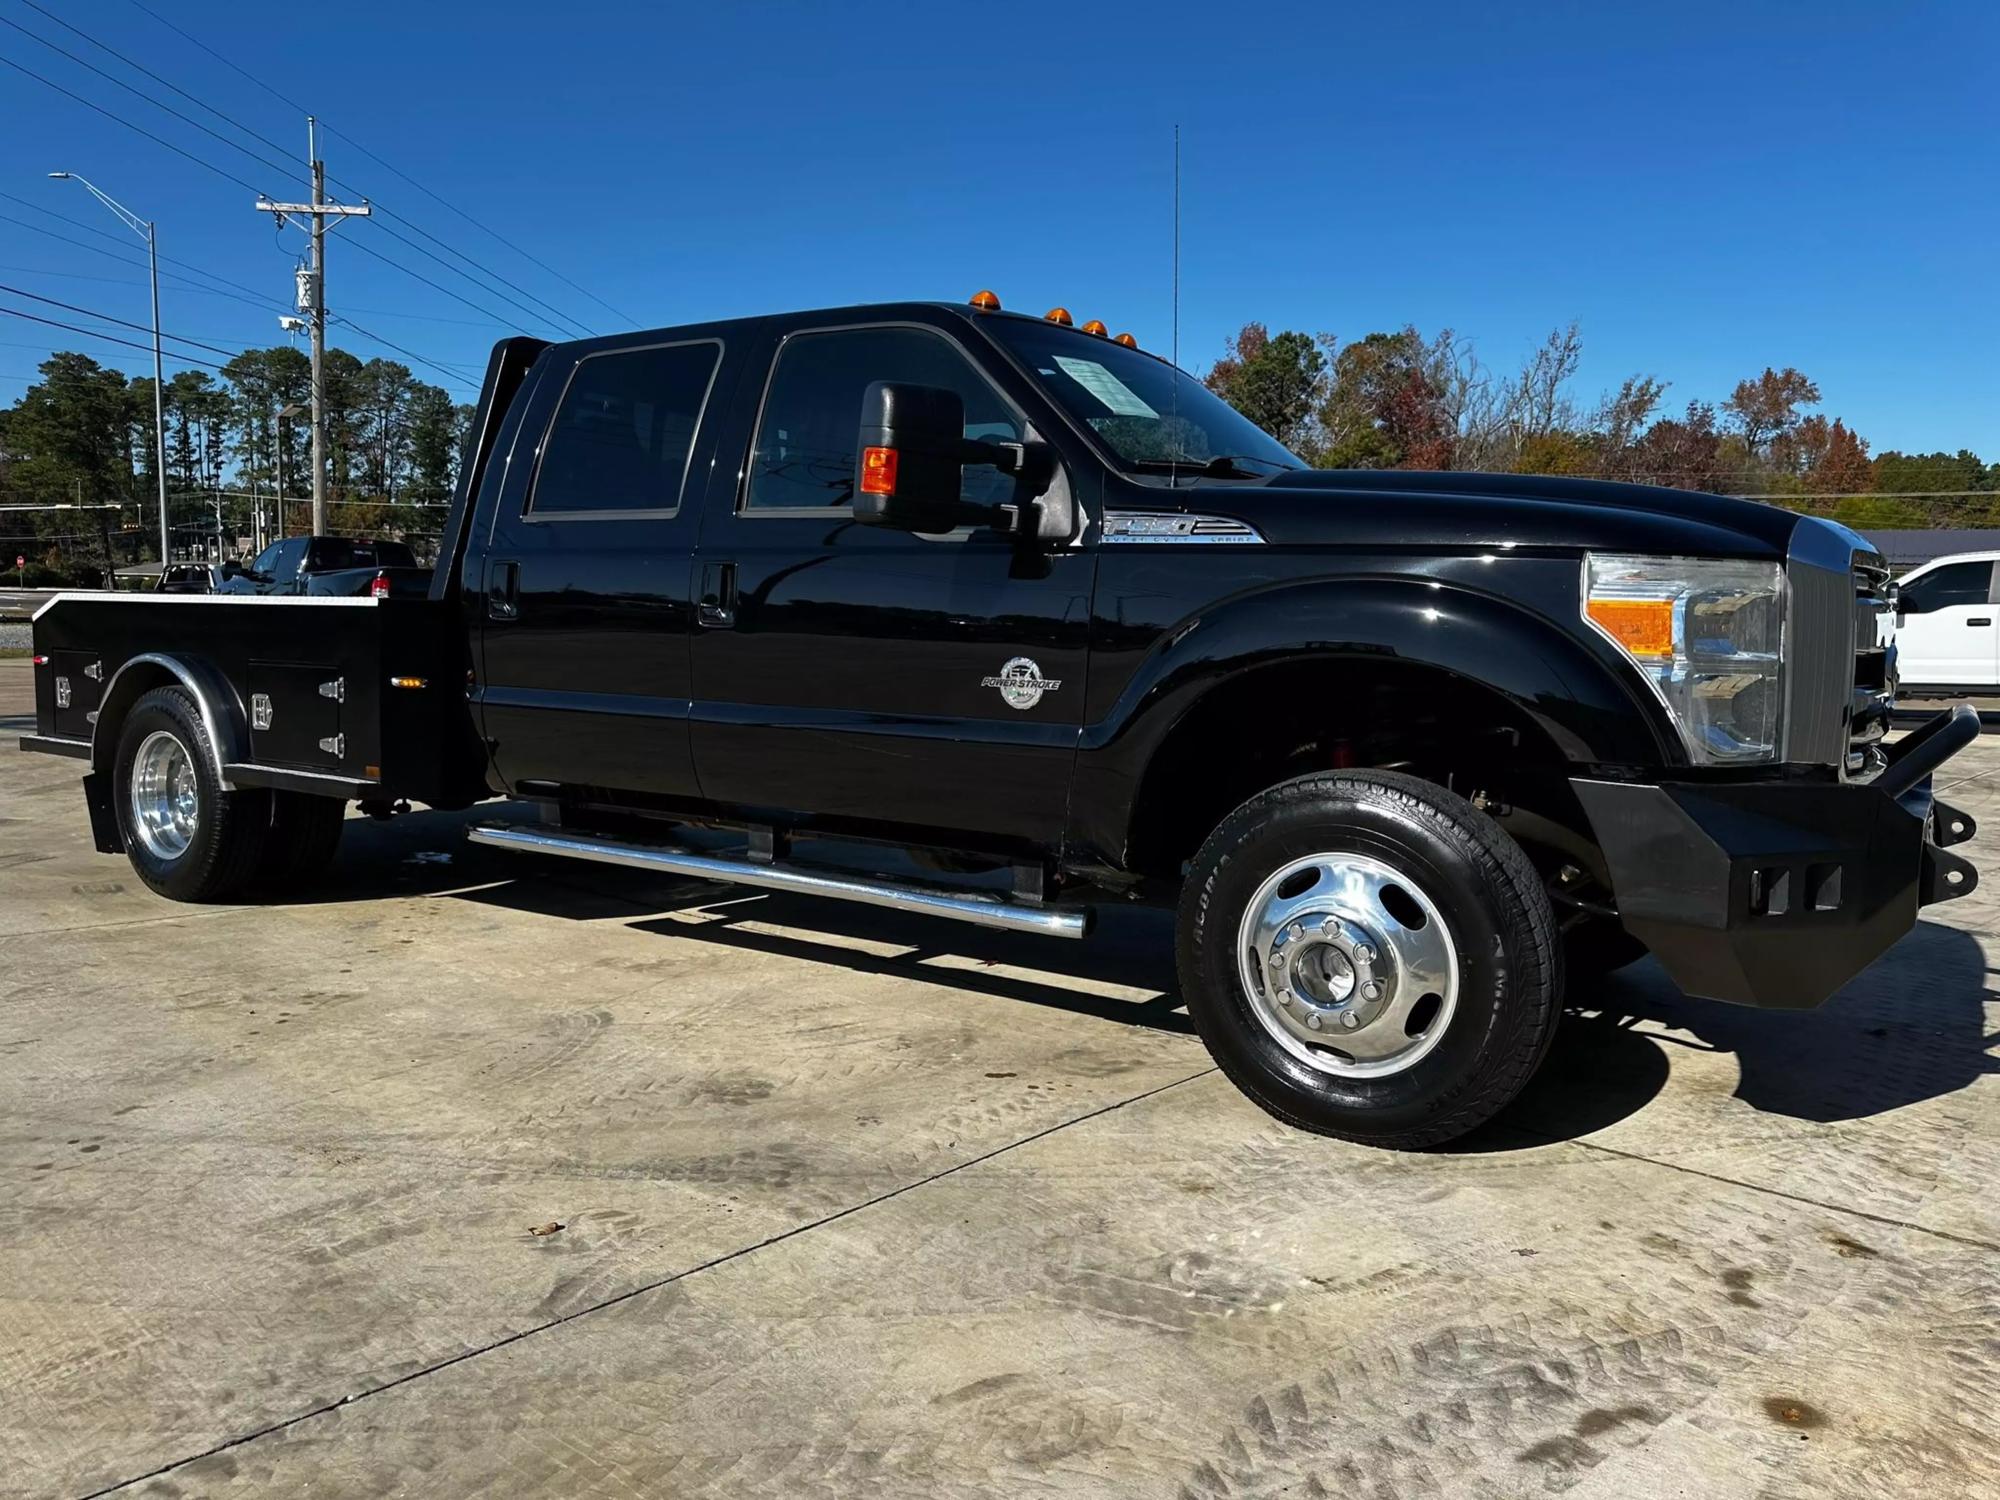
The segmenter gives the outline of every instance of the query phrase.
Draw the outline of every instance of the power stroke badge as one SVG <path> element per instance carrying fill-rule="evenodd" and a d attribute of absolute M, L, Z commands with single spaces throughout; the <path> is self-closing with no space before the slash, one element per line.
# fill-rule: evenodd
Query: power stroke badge
<path fill-rule="evenodd" d="M 1025 657 L 1016 657 L 1006 662 L 999 673 L 982 679 L 981 687 L 998 689 L 1004 702 L 1014 709 L 1025 711 L 1034 707 L 1044 695 L 1061 689 L 1062 679 L 1044 679 L 1037 662 Z"/>

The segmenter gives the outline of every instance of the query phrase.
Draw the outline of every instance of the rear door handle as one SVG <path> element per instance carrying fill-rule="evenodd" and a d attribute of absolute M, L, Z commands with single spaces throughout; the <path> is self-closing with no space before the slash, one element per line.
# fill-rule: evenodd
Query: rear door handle
<path fill-rule="evenodd" d="M 487 602 L 488 619 L 505 621 L 516 619 L 519 613 L 518 594 L 518 580 L 519 566 L 517 561 L 495 561 L 490 565 Z"/>
<path fill-rule="evenodd" d="M 697 620 L 704 628 L 730 628 L 735 624 L 737 595 L 736 586 L 736 565 L 732 562 L 705 562 L 702 567 L 700 591 L 697 602 Z"/>
<path fill-rule="evenodd" d="M 1991 626 L 1993 622 L 1992 617 L 1971 617 L 1966 622 L 1969 627 L 1974 627 Z"/>

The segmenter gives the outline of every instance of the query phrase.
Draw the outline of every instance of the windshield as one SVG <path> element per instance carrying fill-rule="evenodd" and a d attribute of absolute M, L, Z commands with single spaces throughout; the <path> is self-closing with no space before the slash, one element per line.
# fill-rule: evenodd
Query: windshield
<path fill-rule="evenodd" d="M 1164 472 L 1170 463 L 1218 474 L 1237 472 L 1244 477 L 1306 467 L 1301 460 L 1195 379 L 1166 362 L 1106 340 L 1042 321 L 1004 317 L 987 318 L 982 324 L 1029 366 L 1058 405 L 1099 439 L 1127 469 Z"/>

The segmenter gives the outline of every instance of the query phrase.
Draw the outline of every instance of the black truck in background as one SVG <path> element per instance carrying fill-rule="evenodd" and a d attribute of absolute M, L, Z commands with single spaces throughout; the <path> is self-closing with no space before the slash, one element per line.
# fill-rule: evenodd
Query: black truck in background
<path fill-rule="evenodd" d="M 433 570 L 419 566 L 410 547 L 402 541 L 312 535 L 284 538 L 270 544 L 246 565 L 223 564 L 223 579 L 218 592 L 243 595 L 267 595 L 427 597 Z"/>
<path fill-rule="evenodd" d="M 1718 496 L 1534 476 L 1313 471 L 1193 380 L 1098 325 L 1007 313 L 985 292 L 970 305 L 896 304 L 737 320 L 554 345 L 518 337 L 494 349 L 462 478 L 424 598 L 62 596 L 35 618 L 37 729 L 22 748 L 79 758 L 95 840 L 171 898 L 206 901 L 303 882 L 331 856 L 346 806 L 460 808 L 497 795 L 541 803 L 540 822 L 475 827 L 477 842 L 914 909 L 1004 928 L 1078 939 L 1107 902 L 1172 907 L 1183 998 L 1221 1068 L 1256 1102 L 1294 1124 L 1388 1146 L 1440 1143 L 1490 1118 L 1534 1072 L 1569 986 L 1651 951 L 1689 993 L 1761 1006 L 1814 1007 L 1911 928 L 1921 905 L 1970 891 L 1969 818 L 1932 797 L 1929 774 L 1978 730 L 1962 709 L 1887 744 L 1894 666 L 1876 634 L 1889 574 L 1863 539 L 1831 523 Z M 912 856 L 923 880 L 882 873 Z"/>

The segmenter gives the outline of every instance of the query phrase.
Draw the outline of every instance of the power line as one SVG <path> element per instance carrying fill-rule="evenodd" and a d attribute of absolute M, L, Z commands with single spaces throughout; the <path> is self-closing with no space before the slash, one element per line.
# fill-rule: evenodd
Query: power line
<path fill-rule="evenodd" d="M 256 186 L 102 106 L 58 84 L 8 57 L 0 56 L 0 64 L 4 64 L 101 115 L 128 128 L 212 173 L 241 187 L 254 194 L 262 192 Z"/>
<path fill-rule="evenodd" d="M 162 254 L 159 259 L 164 263 L 204 277 L 263 303 L 281 307 L 289 306 L 283 300 L 229 279 L 195 264 Z M 33 201 L 10 193 L 0 192 L 0 198 L 20 205 L 120 246 L 121 250 L 128 242 L 126 238 L 57 212 Z M 37 224 L 0 213 L 0 219 L 69 244 L 142 268 L 147 263 L 133 255 L 106 250 L 71 239 Z M 173 279 L 188 280 L 185 275 Z"/>
<path fill-rule="evenodd" d="M 44 325 L 58 328 L 87 337 L 132 348 L 148 353 L 152 352 L 152 346 L 135 342 L 13 308 L 0 307 L 0 313 Z M 201 366 L 220 371 L 225 367 L 212 361 L 174 354 L 163 354 L 163 358 L 171 359 L 179 363 Z"/>
<path fill-rule="evenodd" d="M 479 390 L 468 378 L 465 372 L 405 348 L 356 323 L 350 318 L 340 315 L 333 315 L 336 322 L 408 358 L 430 367 L 447 377 L 448 382 L 464 389 Z"/>
<path fill-rule="evenodd" d="M 149 333 L 153 331 L 150 325 L 135 323 L 95 310 L 39 295 L 10 285 L 0 284 L 0 291 L 24 297 L 71 312 L 92 317 L 119 326 Z M 184 336 L 163 334 L 160 338 L 225 355 L 232 359 L 244 351 L 240 349 L 229 349 Z"/>
<path fill-rule="evenodd" d="M 636 320 L 520 247 L 492 228 L 454 205 L 395 166 L 346 133 L 326 124 L 326 129 L 346 142 L 363 155 L 476 228 L 630 325 Z M 266 80 L 218 51 L 139 0 L 129 0 L 134 7 L 290 108 L 302 114 L 312 113 L 301 104 L 272 87 Z"/>
<path fill-rule="evenodd" d="M 45 38 L 38 35 L 5 16 L 0 16 L 0 22 L 72 62 L 198 130 L 230 148 L 289 177 L 295 169 L 278 164 L 221 134 L 217 131 Z"/>
<path fill-rule="evenodd" d="M 62 47 L 0 15 L 0 24 L 6 25 L 82 67 L 195 128 L 233 150 L 289 178 L 297 169 L 273 161 L 233 140 L 138 88 L 111 74 Z M 136 132 L 217 174 L 246 187 L 262 196 L 261 191 L 223 168 L 174 144 L 115 113 L 7 58 L 0 57 L 0 61 L 16 69 Z M 418 234 L 440 246 L 494 280 L 508 286 L 513 286 L 531 301 L 546 309 L 566 336 L 588 335 L 591 331 L 588 326 L 562 313 L 547 302 L 520 288 L 503 276 L 401 216 L 396 216 Z M 481 290 L 499 296 L 535 320 L 541 320 L 545 315 L 495 287 L 488 286 L 435 253 L 405 236 L 384 227 L 385 232 L 459 276 L 470 281 Z M 74 27 L 68 28 L 131 66 L 138 67 L 120 54 Z M 222 112 L 205 105 L 212 113 L 259 139 L 263 137 L 241 125 Z M 399 263 L 384 257 L 387 263 L 411 275 L 417 274 Z M 186 97 L 194 98 L 183 90 L 175 89 Z M 139 67 L 150 76 L 157 77 L 149 70 Z"/>

